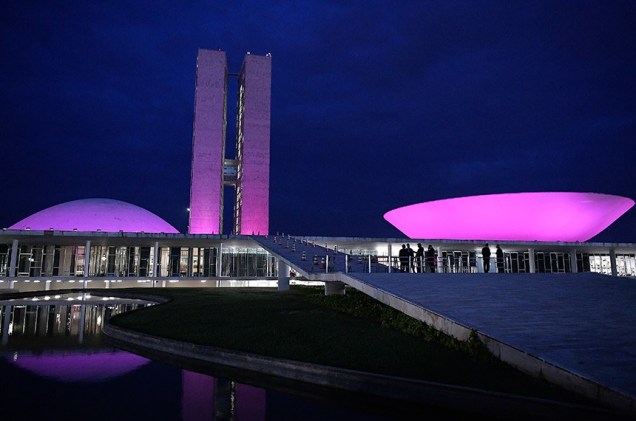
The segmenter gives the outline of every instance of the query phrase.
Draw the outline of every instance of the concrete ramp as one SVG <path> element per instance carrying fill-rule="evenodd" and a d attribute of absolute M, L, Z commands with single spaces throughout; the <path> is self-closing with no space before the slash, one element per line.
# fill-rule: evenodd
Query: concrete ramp
<path fill-rule="evenodd" d="M 591 273 L 565 274 L 365 274 L 347 274 L 346 283 L 385 303 L 446 333 L 463 340 L 474 330 L 493 353 L 502 360 L 527 373 L 619 408 L 636 412 L 636 282 L 630 279 L 612 277 Z"/>
<path fill-rule="evenodd" d="M 633 279 L 614 277 L 592 273 L 480 274 L 445 274 L 363 273 L 364 267 L 354 267 L 345 273 L 344 255 L 318 246 L 308 245 L 315 255 L 332 254 L 336 256 L 334 271 L 328 273 L 315 270 L 308 257 L 301 258 L 305 245 L 296 245 L 293 252 L 288 243 L 276 244 L 271 240 L 262 240 L 264 247 L 308 279 L 343 282 L 388 305 L 461 340 L 465 340 L 474 329 L 492 353 L 503 361 L 525 372 L 620 409 L 636 412 L 636 283 Z"/>

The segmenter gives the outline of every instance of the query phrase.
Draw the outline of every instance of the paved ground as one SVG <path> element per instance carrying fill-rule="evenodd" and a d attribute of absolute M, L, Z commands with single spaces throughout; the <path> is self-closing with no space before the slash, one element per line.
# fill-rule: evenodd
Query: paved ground
<path fill-rule="evenodd" d="M 592 273 L 526 274 L 453 274 L 431 273 L 417 274 L 395 273 L 364 273 L 369 267 L 367 260 L 356 257 L 346 259 L 349 264 L 348 274 L 368 285 L 486 335 L 498 341 L 524 351 L 532 356 L 545 361 L 630 397 L 636 400 L 636 279 L 614 277 Z M 317 280 L 325 273 L 323 261 L 331 261 L 335 255 L 335 265 L 329 272 L 345 270 L 345 255 L 323 247 L 283 238 L 257 237 L 258 241 L 269 251 L 282 257 L 297 270 Z M 386 267 L 373 264 L 372 271 L 385 271 Z"/>
<path fill-rule="evenodd" d="M 478 331 L 556 365 L 632 396 L 636 396 L 636 280 L 589 273 L 573 274 L 356 274 L 357 278 L 404 299 Z"/>
<path fill-rule="evenodd" d="M 522 350 L 531 355 L 636 399 L 636 279 L 613 277 L 591 273 L 562 274 L 440 274 L 362 273 L 364 265 L 354 263 L 351 275 L 369 285 L 491 337 L 498 341 Z M 319 263 L 326 254 L 334 255 L 333 251 L 317 246 L 286 240 L 260 237 L 259 242 L 272 252 L 281 256 L 298 269 L 314 277 L 317 270 L 310 257 L 316 254 Z M 335 270 L 344 270 L 344 256 L 337 254 Z M 301 257 L 304 249 L 307 257 Z"/>

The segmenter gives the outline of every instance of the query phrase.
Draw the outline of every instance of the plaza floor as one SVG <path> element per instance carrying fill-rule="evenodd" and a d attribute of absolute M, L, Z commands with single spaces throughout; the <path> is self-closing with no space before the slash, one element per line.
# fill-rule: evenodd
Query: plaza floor
<path fill-rule="evenodd" d="M 366 273 L 357 271 L 341 275 L 339 280 L 381 300 L 385 303 L 425 321 L 430 322 L 452 334 L 458 327 L 476 331 L 498 345 L 501 350 L 501 358 L 525 371 L 541 375 L 566 387 L 621 408 L 636 412 L 636 280 L 593 273 L 478 274 L 430 273 Z M 300 244 L 293 249 L 285 243 L 274 244 L 270 241 L 261 241 L 265 247 L 285 260 L 294 268 L 314 279 L 336 280 L 337 276 L 333 273 L 323 275 L 315 274 L 310 258 L 300 258 L 306 247 Z M 344 270 L 344 259 L 338 256 L 342 263 L 335 268 Z M 306 253 L 315 253 L 313 246 Z"/>

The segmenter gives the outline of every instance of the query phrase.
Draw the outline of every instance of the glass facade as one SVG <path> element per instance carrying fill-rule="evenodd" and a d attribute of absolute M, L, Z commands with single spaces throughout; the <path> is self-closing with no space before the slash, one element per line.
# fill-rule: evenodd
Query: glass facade
<path fill-rule="evenodd" d="M 88 260 L 88 277 L 153 277 L 188 277 L 277 277 L 277 259 L 260 247 L 233 247 L 229 248 L 209 247 L 158 247 L 157 254 L 154 247 L 134 246 L 117 246 L 99 245 L 90 247 L 90 256 Z M 16 265 L 16 277 L 85 277 L 86 247 L 82 245 L 60 246 L 49 246 L 21 244 L 18 248 L 18 255 Z M 0 245 L 0 276 L 9 276 L 11 253 L 11 245 Z M 155 254 L 158 259 L 155 266 Z"/>
<path fill-rule="evenodd" d="M 150 282 L 154 287 L 156 281 L 171 282 L 184 281 L 195 282 L 211 280 L 275 280 L 278 276 L 278 258 L 249 236 L 217 236 L 210 238 L 201 236 L 181 237 L 159 236 L 147 234 L 133 236 L 125 233 L 119 235 L 99 234 L 67 238 L 62 232 L 57 239 L 46 236 L 25 235 L 14 242 L 13 238 L 5 237 L 0 245 L 0 288 L 14 288 L 13 281 L 37 283 L 43 282 L 87 282 L 104 281 L 104 287 L 113 282 Z M 405 266 L 398 255 L 401 243 L 360 239 L 315 237 L 304 242 L 313 246 L 303 259 L 310 262 L 308 274 L 316 274 L 337 270 L 374 273 L 407 271 L 416 272 L 458 273 L 483 273 L 482 243 L 474 242 L 454 243 L 441 241 L 433 242 L 434 256 L 431 262 L 414 259 Z M 544 273 L 593 272 L 621 276 L 636 276 L 636 247 L 623 245 L 617 250 L 598 244 L 578 244 L 573 247 L 567 244 L 538 244 L 532 249 L 525 245 L 503 243 L 503 270 L 499 270 L 493 244 L 489 272 L 522 273 Z M 287 238 L 290 250 L 296 240 Z"/>

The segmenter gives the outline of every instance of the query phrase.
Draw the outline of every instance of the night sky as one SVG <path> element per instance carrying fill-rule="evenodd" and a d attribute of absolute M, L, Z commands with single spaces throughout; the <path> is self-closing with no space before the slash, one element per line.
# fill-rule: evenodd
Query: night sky
<path fill-rule="evenodd" d="M 3 2 L 0 19 L 0 136 L 1 178 L 0 226 L 6 227 L 41 209 L 75 199 L 104 197 L 126 201 L 150 210 L 184 232 L 187 226 L 196 58 L 198 48 L 225 50 L 231 72 L 238 72 L 245 53 L 272 54 L 272 84 L 270 232 L 333 236 L 402 237 L 401 233 L 381 217 L 387 210 L 418 202 L 468 195 L 530 191 L 569 191 L 606 193 L 636 198 L 636 2 L 632 1 L 374 1 L 243 2 L 239 1 L 170 2 L 166 1 L 8 1 Z M 632 209 L 593 241 L 636 242 L 636 209 Z M 234 145 L 234 120 L 228 119 L 228 145 Z M 230 87 L 230 113 L 236 108 L 235 87 Z"/>

